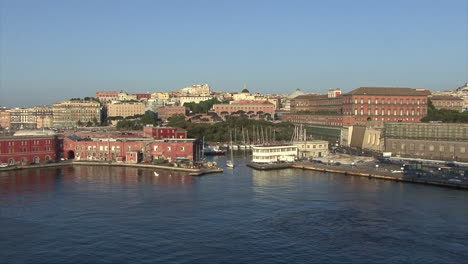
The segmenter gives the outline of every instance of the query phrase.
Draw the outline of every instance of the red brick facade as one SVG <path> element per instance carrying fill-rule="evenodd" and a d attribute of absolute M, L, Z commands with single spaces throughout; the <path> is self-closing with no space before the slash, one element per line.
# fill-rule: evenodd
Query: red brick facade
<path fill-rule="evenodd" d="M 172 138 L 187 138 L 187 131 L 183 129 L 179 128 L 167 127 L 154 127 L 148 126 L 150 127 L 144 127 L 144 137 L 149 138 L 159 138 L 163 139 Z"/>
<path fill-rule="evenodd" d="M 49 161 L 55 161 L 58 157 L 57 155 L 59 142 L 56 136 L 9 136 L 9 137 L 0 137 L 0 163 L 6 163 L 20 165 L 24 165 L 34 163 L 40 163 Z"/>
<path fill-rule="evenodd" d="M 283 120 L 295 123 L 301 123 L 330 126 L 351 126 L 360 121 L 370 121 L 417 123 L 427 114 L 427 94 L 425 90 L 421 90 L 406 88 L 361 87 L 346 94 L 338 95 L 335 98 L 328 95 L 305 95 L 294 98 L 291 102 L 291 114 L 287 114 L 283 115 Z M 296 113 L 302 111 L 316 112 L 316 114 Z M 328 112 L 328 115 L 321 115 L 319 111 Z"/>
<path fill-rule="evenodd" d="M 214 112 L 221 116 L 223 112 L 227 112 L 229 115 L 236 112 L 240 111 L 244 111 L 246 113 L 252 112 L 252 113 L 256 114 L 263 111 L 263 114 L 269 114 L 273 116 L 275 112 L 275 107 L 272 103 L 264 101 L 237 101 L 239 102 L 234 102 L 230 104 L 217 104 L 213 105 Z"/>
<path fill-rule="evenodd" d="M 196 162 L 199 158 L 200 143 L 194 139 L 176 139 L 154 140 L 145 139 L 126 141 L 113 139 L 112 141 L 100 140 L 83 140 L 71 137 L 64 138 L 64 154 L 67 159 L 88 160 L 111 160 L 115 161 L 121 159 L 126 158 L 128 162 L 141 162 L 144 158 L 148 162 L 154 159 L 161 159 L 172 160 L 180 158 Z M 134 155 L 135 152 L 139 155 Z"/>

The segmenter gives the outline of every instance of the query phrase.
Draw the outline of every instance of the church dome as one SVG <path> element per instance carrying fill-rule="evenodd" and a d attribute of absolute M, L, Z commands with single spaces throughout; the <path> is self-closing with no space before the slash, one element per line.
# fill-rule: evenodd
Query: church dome
<path fill-rule="evenodd" d="M 297 88 L 294 92 L 289 95 L 289 99 L 290 97 L 291 99 L 301 95 L 305 95 L 305 94 L 302 90 L 298 89 Z"/>
<path fill-rule="evenodd" d="M 242 93 L 250 93 L 248 89 L 244 88 L 241 92 Z"/>

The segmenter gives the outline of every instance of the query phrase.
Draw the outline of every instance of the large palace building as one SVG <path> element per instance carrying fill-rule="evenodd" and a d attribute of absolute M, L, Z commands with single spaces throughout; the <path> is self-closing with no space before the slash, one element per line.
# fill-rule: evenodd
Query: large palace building
<path fill-rule="evenodd" d="M 291 99 L 291 113 L 283 115 L 283 121 L 287 121 L 295 123 L 309 124 L 329 126 L 353 126 L 356 122 L 365 121 L 400 122 L 407 123 L 418 123 L 427 114 L 428 96 L 429 92 L 423 89 L 401 88 L 371 87 L 361 87 L 345 94 L 341 94 L 335 89 L 330 90 L 328 95 L 302 95 Z"/>

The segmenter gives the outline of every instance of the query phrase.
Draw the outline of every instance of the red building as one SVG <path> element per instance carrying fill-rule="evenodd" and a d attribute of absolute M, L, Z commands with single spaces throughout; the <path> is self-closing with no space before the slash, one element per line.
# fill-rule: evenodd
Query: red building
<path fill-rule="evenodd" d="M 158 109 L 158 118 L 159 118 L 164 121 L 167 121 L 167 119 L 175 115 L 183 115 L 185 118 L 186 114 L 186 108 L 184 107 L 161 107 L 159 108 Z"/>
<path fill-rule="evenodd" d="M 117 101 L 119 92 L 115 91 L 103 91 L 99 92 L 96 92 L 96 98 L 101 102 L 105 104 L 111 103 L 113 101 Z"/>
<path fill-rule="evenodd" d="M 136 96 L 137 100 L 141 100 L 143 99 L 147 100 L 151 98 L 151 94 L 132 94 Z"/>
<path fill-rule="evenodd" d="M 144 130 L 144 137 L 149 138 L 158 138 L 162 139 L 173 138 L 187 138 L 187 131 L 183 129 L 179 128 L 167 127 L 159 127 L 145 126 L 143 132 Z"/>
<path fill-rule="evenodd" d="M 15 136 L 0 137 L 0 163 L 7 163 L 11 165 L 24 165 L 34 163 L 38 163 L 51 161 L 55 161 L 58 157 L 57 153 L 59 152 L 59 141 L 56 135 L 46 135 L 39 132 L 21 131 L 21 133 L 16 132 Z"/>
<path fill-rule="evenodd" d="M 345 119 L 343 125 L 348 126 L 353 125 L 355 121 L 364 121 L 369 120 L 391 122 L 418 123 L 421 119 L 427 115 L 427 95 L 426 90 L 406 88 L 363 87 L 361 87 L 343 95 L 343 108 L 342 112 L 344 116 L 353 117 L 349 119 Z"/>
<path fill-rule="evenodd" d="M 125 139 L 93 140 L 79 138 L 75 136 L 71 136 L 64 139 L 64 151 L 66 159 L 87 160 L 101 160 L 124 161 L 132 163 L 141 162 L 150 162 L 155 159 L 173 160 L 178 159 L 186 159 L 191 161 L 195 161 L 199 160 L 199 155 L 201 146 L 199 141 L 195 139 L 171 139 L 155 140 L 146 138 L 129 140 Z"/>
<path fill-rule="evenodd" d="M 362 87 L 345 94 L 333 93 L 329 91 L 329 95 L 305 95 L 299 96 L 291 100 L 291 113 L 283 115 L 283 120 L 295 123 L 303 123 L 330 126 L 351 126 L 360 121 L 371 121 L 417 123 L 427 114 L 427 98 L 428 94 L 426 90 L 418 89 L 402 88 L 366 87 Z"/>

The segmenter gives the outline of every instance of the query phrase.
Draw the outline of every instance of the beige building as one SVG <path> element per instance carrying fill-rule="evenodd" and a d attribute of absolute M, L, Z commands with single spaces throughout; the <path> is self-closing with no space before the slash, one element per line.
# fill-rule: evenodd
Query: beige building
<path fill-rule="evenodd" d="M 78 121 L 85 123 L 89 121 L 99 123 L 101 122 L 101 107 L 99 103 L 92 101 L 74 100 L 57 103 L 53 103 L 53 120 L 54 126 L 60 127 L 71 126 L 76 126 Z"/>
<path fill-rule="evenodd" d="M 125 117 L 137 115 L 142 115 L 145 113 L 146 109 L 146 105 L 143 103 L 125 103 L 121 102 L 123 103 L 116 103 L 108 105 L 107 116 L 110 117 L 116 117 L 118 116 Z"/>
<path fill-rule="evenodd" d="M 3 110 L 0 110 L 0 127 L 5 128 L 10 128 L 11 126 L 11 115 L 10 110 L 5 109 L 1 109 Z"/>
<path fill-rule="evenodd" d="M 318 140 L 307 140 L 309 141 L 294 142 L 294 145 L 298 147 L 298 158 L 303 159 L 308 159 L 313 158 L 324 157 L 328 156 L 329 151 L 328 150 L 328 141 Z"/>
<path fill-rule="evenodd" d="M 151 94 L 151 98 L 156 99 L 165 100 L 169 100 L 170 96 L 170 94 L 168 93 L 163 93 L 159 92 L 157 93 L 153 93 Z"/>
<path fill-rule="evenodd" d="M 10 110 L 10 127 L 15 130 L 18 129 L 34 129 L 38 128 L 39 119 L 43 119 L 47 117 L 51 118 L 53 112 L 52 107 L 48 106 L 36 106 L 38 107 L 24 108 L 16 108 Z M 42 123 L 39 125 L 43 125 Z"/>
<path fill-rule="evenodd" d="M 433 105 L 436 109 L 441 109 L 454 110 L 460 112 L 462 112 L 464 108 L 464 100 L 461 98 L 453 96 L 434 95 L 429 97 Z"/>
<path fill-rule="evenodd" d="M 51 115 L 49 116 L 41 116 L 37 117 L 37 128 L 49 128 L 53 127 L 53 116 Z"/>

